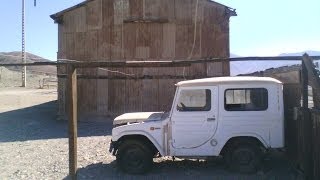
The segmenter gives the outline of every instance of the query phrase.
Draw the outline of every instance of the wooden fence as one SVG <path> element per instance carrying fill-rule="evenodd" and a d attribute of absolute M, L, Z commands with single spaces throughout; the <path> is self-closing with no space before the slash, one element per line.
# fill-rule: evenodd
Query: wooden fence
<path fill-rule="evenodd" d="M 301 81 L 300 85 L 294 84 L 284 86 L 284 95 L 286 123 L 285 136 L 286 134 L 286 149 L 291 160 L 296 164 L 298 168 L 304 172 L 306 179 L 320 179 L 320 107 L 319 103 L 320 99 L 319 93 L 320 89 L 320 81 L 319 74 L 315 70 L 311 59 L 306 55 L 304 55 L 302 63 L 301 76 Z M 311 110 L 308 106 L 309 102 L 308 91 L 308 86 L 312 86 L 314 107 Z"/>
<path fill-rule="evenodd" d="M 313 152 L 312 164 L 313 168 L 313 179 L 319 179 L 320 175 L 320 110 L 311 110 L 311 115 L 313 124 L 312 129 L 312 142 L 311 142 L 313 146 L 312 148 Z"/>
<path fill-rule="evenodd" d="M 304 169 L 311 169 L 307 175 L 311 179 L 320 179 L 320 158 L 320 148 L 318 139 L 320 138 L 320 114 L 319 110 L 308 110 L 308 87 L 308 83 L 303 83 L 303 88 L 300 89 L 298 84 L 285 85 L 284 94 L 286 110 L 286 138 L 290 140 L 289 145 L 287 147 L 289 152 L 293 152 L 292 155 Z M 70 111 L 69 112 L 69 174 L 72 180 L 77 178 L 77 96 L 77 74 L 76 69 L 81 68 L 112 67 L 136 67 L 174 67 L 189 66 L 194 63 L 217 62 L 226 60 L 233 61 L 251 61 L 274 60 L 278 61 L 287 60 L 291 60 L 295 61 L 301 59 L 301 56 L 292 57 L 290 56 L 285 57 L 252 57 L 230 58 L 212 58 L 208 59 L 186 60 L 160 61 L 121 62 L 120 61 L 112 62 L 80 62 L 76 61 L 56 62 L 45 62 L 9 64 L 0 64 L 0 67 L 13 66 L 42 66 L 46 65 L 63 66 L 67 67 L 68 94 Z M 313 80 L 312 86 L 313 88 L 315 107 L 320 108 L 320 98 L 319 94 L 320 88 L 320 81 L 318 76 L 317 80 Z M 303 94 L 304 104 L 303 108 L 295 112 L 302 112 L 297 120 L 290 119 L 294 115 L 293 107 L 300 106 L 300 100 L 301 94 Z M 303 63 L 307 58 L 311 63 L 310 58 L 316 59 L 320 59 L 320 56 L 309 57 L 306 53 L 303 57 Z M 302 74 L 309 74 L 310 62 L 308 71 L 304 70 Z M 305 125 L 306 122 L 312 122 L 310 127 Z M 315 78 L 314 71 L 310 79 Z M 309 140 L 305 134 L 311 134 Z M 290 89 L 294 91 L 290 92 L 285 89 Z M 311 155 L 305 158 L 305 154 Z M 309 165 L 304 162 L 311 162 Z M 292 140 L 290 135 L 294 135 Z M 305 121 L 301 118 L 308 119 Z M 307 121 L 311 119 L 313 121 Z"/>
<path fill-rule="evenodd" d="M 320 110 L 314 109 L 302 109 L 302 108 L 298 110 L 300 114 L 297 120 L 297 142 L 295 143 L 296 147 L 293 151 L 297 151 L 290 157 L 296 162 L 298 167 L 305 173 L 306 179 L 312 179 L 316 180 L 320 178 Z M 292 152 L 292 148 L 291 151 Z"/>

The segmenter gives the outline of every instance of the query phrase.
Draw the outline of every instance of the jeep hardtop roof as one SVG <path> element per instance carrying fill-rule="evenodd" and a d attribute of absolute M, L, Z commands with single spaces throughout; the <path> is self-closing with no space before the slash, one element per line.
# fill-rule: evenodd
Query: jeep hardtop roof
<path fill-rule="evenodd" d="M 242 76 L 238 76 L 234 77 L 218 77 L 199 79 L 183 81 L 177 83 L 176 86 L 181 86 L 185 87 L 190 86 L 208 86 L 226 84 L 242 84 L 249 83 L 251 84 L 256 83 L 260 83 L 267 84 L 265 83 L 272 84 L 283 84 L 280 81 L 273 78 L 267 77 L 260 77 Z"/>

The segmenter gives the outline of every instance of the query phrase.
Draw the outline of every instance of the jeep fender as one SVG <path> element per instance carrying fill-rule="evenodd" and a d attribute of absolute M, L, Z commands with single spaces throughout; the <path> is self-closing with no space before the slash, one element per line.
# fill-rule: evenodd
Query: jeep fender
<path fill-rule="evenodd" d="M 121 138 L 125 136 L 131 136 L 140 135 L 146 137 L 157 149 L 162 156 L 165 156 L 165 154 L 162 146 L 157 142 L 153 136 L 146 132 L 142 131 L 139 131 L 133 130 L 131 131 L 127 131 L 123 132 L 116 136 L 117 137 L 112 138 L 112 141 L 117 141 Z M 161 141 L 162 143 L 162 140 Z"/>
<path fill-rule="evenodd" d="M 266 140 L 262 138 L 262 137 L 256 134 L 252 133 L 241 133 L 237 134 L 233 134 L 225 138 L 225 141 L 223 142 L 223 146 L 220 146 L 218 151 L 219 153 L 220 154 L 223 149 L 232 138 L 254 138 L 256 139 L 266 148 L 270 147 L 266 141 Z"/>

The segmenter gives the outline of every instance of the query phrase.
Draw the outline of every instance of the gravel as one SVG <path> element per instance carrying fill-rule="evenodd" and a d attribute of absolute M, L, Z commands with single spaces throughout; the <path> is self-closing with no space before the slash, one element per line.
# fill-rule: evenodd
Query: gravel
<path fill-rule="evenodd" d="M 52 90 L 42 90 L 0 89 L 0 102 L 6 101 L 8 105 L 0 105 L 0 179 L 69 179 L 68 174 L 68 154 L 67 121 L 56 121 L 56 93 Z M 119 171 L 116 165 L 115 158 L 107 151 L 111 137 L 111 124 L 109 119 L 103 122 L 79 122 L 78 127 L 79 136 L 78 141 L 78 179 L 189 179 L 301 179 L 301 175 L 291 167 L 282 154 L 276 153 L 266 159 L 261 171 L 255 174 L 249 175 L 234 173 L 225 170 L 223 163 L 219 159 L 206 161 L 202 160 L 189 160 L 177 159 L 173 162 L 171 157 L 166 157 L 155 159 L 154 167 L 152 171 L 146 175 L 132 176 Z M 15 96 L 10 96 L 10 103 L 7 95 L 14 91 Z"/>

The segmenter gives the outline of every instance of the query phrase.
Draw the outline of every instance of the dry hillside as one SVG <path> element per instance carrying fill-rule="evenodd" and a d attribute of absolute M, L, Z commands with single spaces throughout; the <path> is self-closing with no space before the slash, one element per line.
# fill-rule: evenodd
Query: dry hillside
<path fill-rule="evenodd" d="M 35 66 L 33 67 L 27 67 L 27 84 L 28 88 L 39 88 L 44 86 L 42 85 L 53 85 L 52 87 L 56 86 L 56 82 L 47 82 L 50 81 L 55 81 L 56 79 L 57 71 L 55 66 Z M 7 87 L 17 87 L 21 86 L 22 82 L 21 80 L 22 78 L 22 69 L 23 68 L 14 66 L 12 67 L 0 67 L 0 88 Z M 0 51 L 0 63 L 4 63 L 8 64 L 11 63 L 21 63 L 21 53 L 19 52 L 15 52 L 1 53 Z M 27 62 L 41 62 L 50 61 L 41 57 L 28 53 L 27 54 Z"/>
<path fill-rule="evenodd" d="M 21 63 L 21 52 L 0 52 L 0 63 Z M 43 73 L 44 72 L 48 74 L 56 74 L 57 72 L 57 70 L 55 66 L 34 66 L 32 67 L 27 67 L 27 70 L 30 71 Z M 36 55 L 30 53 L 26 53 L 27 55 L 27 62 L 31 63 L 32 62 L 45 62 L 50 61 Z M 8 69 L 17 71 L 21 71 L 21 67 L 8 67 Z"/>

